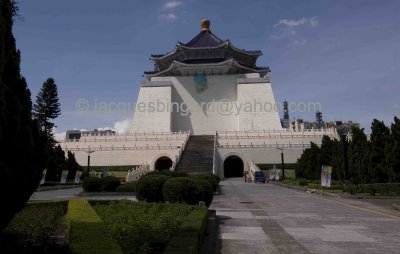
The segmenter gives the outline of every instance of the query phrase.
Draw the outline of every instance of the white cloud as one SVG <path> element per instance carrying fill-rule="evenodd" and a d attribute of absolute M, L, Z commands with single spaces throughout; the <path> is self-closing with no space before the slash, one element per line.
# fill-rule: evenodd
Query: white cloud
<path fill-rule="evenodd" d="M 174 21 L 178 19 L 177 15 L 173 13 L 169 13 L 167 14 L 163 14 L 158 17 L 163 20 L 164 20 L 169 22 Z"/>
<path fill-rule="evenodd" d="M 130 131 L 131 125 L 131 118 L 129 118 L 124 120 L 116 122 L 114 125 L 113 129 L 118 133 L 125 133 Z"/>
<path fill-rule="evenodd" d="M 113 128 L 109 127 L 105 127 L 103 128 L 97 128 L 98 131 L 113 130 L 115 130 Z"/>
<path fill-rule="evenodd" d="M 309 21 L 311 26 L 314 27 L 318 25 L 319 24 L 319 20 L 318 17 L 314 16 L 316 17 L 311 17 Z"/>
<path fill-rule="evenodd" d="M 66 132 L 61 132 L 59 133 L 53 133 L 54 135 L 55 140 L 64 140 L 66 137 Z"/>
<path fill-rule="evenodd" d="M 300 19 L 296 20 L 285 19 L 281 19 L 273 26 L 275 27 L 284 26 L 282 27 L 287 27 L 291 28 L 304 25 L 309 25 L 313 27 L 317 26 L 319 23 L 318 17 L 314 16 L 315 17 L 304 17 Z"/>
<path fill-rule="evenodd" d="M 163 9 L 174 9 L 183 3 L 181 1 L 171 0 L 173 1 L 168 1 L 163 5 Z"/>
<path fill-rule="evenodd" d="M 281 26 L 281 25 L 285 26 L 292 27 L 303 25 L 306 23 L 307 19 L 303 17 L 304 18 L 298 19 L 300 20 L 295 20 L 283 19 L 279 20 L 274 26 L 275 27 Z"/>

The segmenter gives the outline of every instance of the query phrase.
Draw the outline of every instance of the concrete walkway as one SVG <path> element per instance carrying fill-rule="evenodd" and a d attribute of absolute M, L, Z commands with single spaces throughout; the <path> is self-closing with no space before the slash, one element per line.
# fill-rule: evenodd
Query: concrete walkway
<path fill-rule="evenodd" d="M 346 200 L 315 195 L 293 190 L 283 187 L 270 184 L 262 184 L 246 183 L 239 179 L 221 181 L 222 189 L 222 195 L 215 197 L 211 209 L 215 209 L 220 223 L 219 229 L 220 247 L 220 253 L 342 253 L 399 253 L 400 247 L 400 212 L 387 210 L 372 204 L 355 200 Z"/>

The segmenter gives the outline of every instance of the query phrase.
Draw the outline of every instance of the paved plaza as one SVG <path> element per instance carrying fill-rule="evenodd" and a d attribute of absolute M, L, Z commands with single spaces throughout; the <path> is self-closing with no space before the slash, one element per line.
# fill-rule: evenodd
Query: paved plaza
<path fill-rule="evenodd" d="M 246 183 L 239 179 L 221 181 L 222 195 L 215 197 L 211 208 L 216 210 L 219 224 L 220 253 L 341 253 L 400 253 L 400 212 L 384 206 L 379 206 L 369 202 L 333 197 L 324 197 L 271 184 L 262 184 Z"/>

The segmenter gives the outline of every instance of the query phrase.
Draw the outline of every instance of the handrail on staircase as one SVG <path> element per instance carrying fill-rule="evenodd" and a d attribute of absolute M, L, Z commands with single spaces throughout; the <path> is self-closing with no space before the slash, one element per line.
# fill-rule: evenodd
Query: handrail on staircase
<path fill-rule="evenodd" d="M 179 150 L 177 155 L 175 156 L 175 160 L 173 162 L 171 168 L 170 166 L 170 171 L 175 171 L 176 167 L 179 163 L 181 159 L 182 154 L 186 148 L 187 143 L 190 137 L 190 130 L 189 130 L 181 146 L 180 150 Z"/>
<path fill-rule="evenodd" d="M 215 174 L 217 174 L 216 169 L 216 153 L 217 141 L 217 137 L 218 133 L 216 132 L 215 131 L 214 140 L 213 155 L 213 174 L 217 175 Z"/>

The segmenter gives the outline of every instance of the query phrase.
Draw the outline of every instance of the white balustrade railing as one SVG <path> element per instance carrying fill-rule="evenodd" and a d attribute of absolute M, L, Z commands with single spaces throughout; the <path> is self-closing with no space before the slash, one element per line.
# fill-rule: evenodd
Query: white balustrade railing
<path fill-rule="evenodd" d="M 213 174 L 217 174 L 216 169 L 216 165 L 217 167 L 216 162 L 217 164 L 216 160 L 217 144 L 217 138 L 218 134 L 216 131 L 214 138 L 213 153 Z"/>
<path fill-rule="evenodd" d="M 260 168 L 253 162 L 255 161 L 249 161 L 247 164 L 246 176 L 245 176 L 248 182 L 249 181 L 254 181 L 254 176 L 255 172 L 259 172 L 260 170 Z"/>
<path fill-rule="evenodd" d="M 56 140 L 59 142 L 102 142 L 125 141 L 162 141 L 179 140 L 186 137 L 188 132 L 135 132 L 131 133 L 107 133 L 103 134 L 99 133 L 91 133 L 87 134 L 85 133 L 81 134 L 80 139 L 68 139 Z"/>
<path fill-rule="evenodd" d="M 259 144 L 239 144 L 241 143 L 235 144 L 227 144 L 229 143 L 223 144 L 219 144 L 218 143 L 217 148 L 227 149 L 244 148 L 278 148 L 297 149 L 303 149 L 310 148 L 312 144 L 296 143 L 289 143 L 291 142 L 284 144 L 275 144 L 277 143 L 271 144 L 265 144 L 267 143 Z"/>
<path fill-rule="evenodd" d="M 226 131 L 218 132 L 218 138 L 221 139 L 283 139 L 302 138 L 319 137 L 324 135 L 328 135 L 328 136 L 337 138 L 338 137 L 337 133 L 335 129 L 316 129 L 297 131 L 288 131 L 286 129 L 282 130 L 274 130 L 252 131 Z"/>
<path fill-rule="evenodd" d="M 175 156 L 175 160 L 174 160 L 170 169 L 170 171 L 175 171 L 176 167 L 179 163 L 181 159 L 183 153 L 186 147 L 188 141 L 190 137 L 190 130 L 185 137 L 185 138 L 179 150 L 177 155 Z"/>
<path fill-rule="evenodd" d="M 146 163 L 144 164 L 139 166 L 134 169 L 128 171 L 126 178 L 126 182 L 130 182 L 139 180 L 140 178 L 141 177 L 149 172 L 150 172 L 150 165 Z"/>
<path fill-rule="evenodd" d="M 166 145 L 168 146 L 163 145 L 149 146 L 150 145 L 142 146 L 123 146 L 125 145 L 119 146 L 112 146 L 114 145 L 108 146 L 103 146 L 99 145 L 101 146 L 90 146 L 90 149 L 94 151 L 111 151 L 132 150 L 170 150 L 181 149 L 182 145 Z M 64 146 L 65 150 L 74 151 L 87 151 L 89 147 L 83 146 L 76 145 L 78 146 L 74 147 L 76 146 Z"/>

